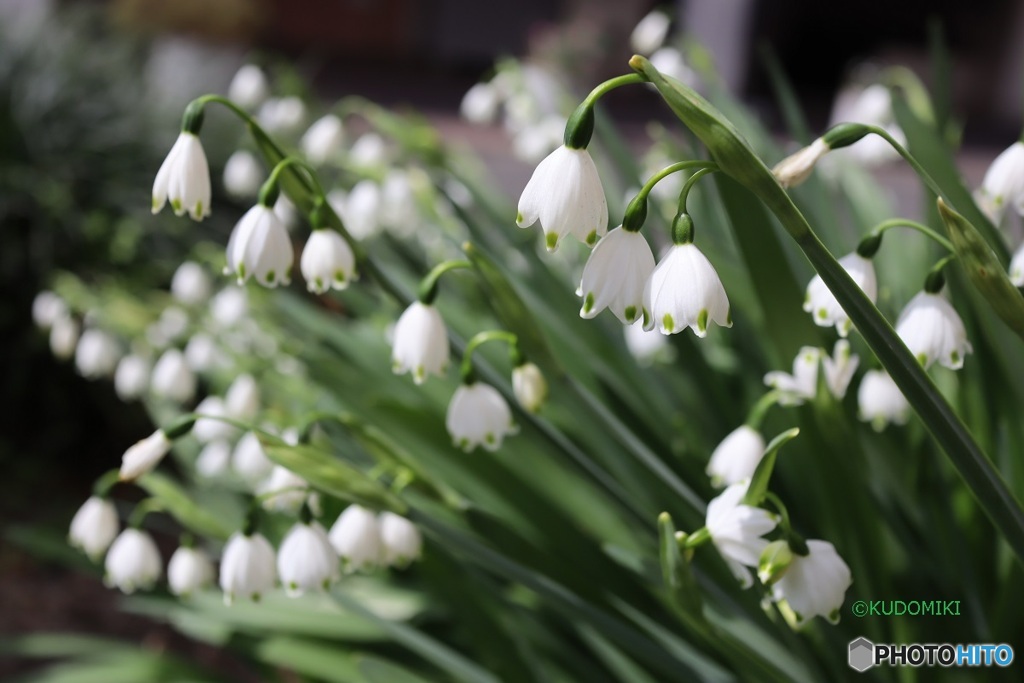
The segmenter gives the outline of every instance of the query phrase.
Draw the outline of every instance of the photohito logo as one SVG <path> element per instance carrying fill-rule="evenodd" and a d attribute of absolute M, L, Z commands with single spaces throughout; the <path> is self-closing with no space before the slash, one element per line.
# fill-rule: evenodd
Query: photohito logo
<path fill-rule="evenodd" d="M 1007 667 L 1013 662 L 1014 652 L 1011 646 L 1005 643 L 997 644 L 986 643 L 982 644 L 875 644 L 862 636 L 849 643 L 848 658 L 848 666 L 861 673 L 872 667 L 884 665 L 893 666 L 992 667 L 990 666 Z"/>

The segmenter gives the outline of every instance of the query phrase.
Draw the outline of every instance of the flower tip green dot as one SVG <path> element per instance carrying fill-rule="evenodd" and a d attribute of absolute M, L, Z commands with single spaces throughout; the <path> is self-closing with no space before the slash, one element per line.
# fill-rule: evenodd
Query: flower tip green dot
<path fill-rule="evenodd" d="M 637 311 L 636 306 L 627 306 L 624 311 L 624 316 L 628 322 L 633 323 L 636 319 L 637 315 Z"/>
<path fill-rule="evenodd" d="M 546 247 L 548 251 L 555 251 L 558 246 L 559 236 L 555 233 L 548 233 L 545 237 L 545 241 Z"/>
<path fill-rule="evenodd" d="M 702 334 L 706 333 L 707 329 L 708 317 L 708 313 L 707 309 L 701 309 L 698 315 L 697 322 L 698 331 Z"/>
<path fill-rule="evenodd" d="M 584 302 L 583 309 L 584 313 L 589 313 L 593 309 L 594 301 L 594 297 L 592 292 L 588 292 L 585 297 Z"/>
<path fill-rule="evenodd" d="M 662 326 L 664 330 L 671 334 L 675 331 L 675 327 L 673 318 L 671 314 L 666 313 L 663 317 Z"/>
<path fill-rule="evenodd" d="M 587 236 L 585 242 L 588 246 L 592 246 L 596 243 L 597 239 L 597 230 L 592 230 Z"/>

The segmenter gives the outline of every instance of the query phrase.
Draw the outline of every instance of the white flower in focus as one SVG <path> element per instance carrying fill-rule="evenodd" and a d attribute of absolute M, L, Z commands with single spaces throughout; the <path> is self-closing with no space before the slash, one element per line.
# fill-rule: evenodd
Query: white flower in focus
<path fill-rule="evenodd" d="M 250 431 L 243 435 L 236 445 L 232 455 L 232 466 L 236 473 L 252 485 L 256 485 L 268 475 L 273 467 L 273 463 L 266 455 L 258 438 L 255 433 Z"/>
<path fill-rule="evenodd" d="M 225 274 L 235 274 L 239 285 L 244 284 L 252 276 L 261 284 L 271 287 L 289 283 L 291 268 L 294 256 L 292 244 L 284 225 L 273 209 L 262 204 L 256 204 L 245 213 L 234 228 L 227 245 Z"/>
<path fill-rule="evenodd" d="M 238 199 L 251 199 L 257 197 L 262 184 L 267 176 L 263 166 L 254 154 L 245 150 L 238 150 L 229 157 L 225 165 L 223 173 L 223 182 L 225 189 L 229 194 Z"/>
<path fill-rule="evenodd" d="M 274 548 L 260 533 L 246 534 L 239 532 L 231 536 L 225 547 L 220 566 L 219 584 L 224 594 L 225 604 L 231 605 L 236 597 L 248 598 L 257 602 L 263 594 L 274 587 L 277 577 Z"/>
<path fill-rule="evenodd" d="M 344 138 L 343 124 L 340 118 L 333 114 L 327 114 L 312 124 L 304 134 L 301 140 L 301 147 L 309 162 L 316 166 L 322 165 L 332 158 L 339 150 Z"/>
<path fill-rule="evenodd" d="M 751 479 L 765 452 L 766 446 L 764 439 L 759 431 L 747 425 L 741 425 L 727 436 L 713 451 L 705 472 L 711 479 L 713 486 L 729 486 L 745 480 Z"/>
<path fill-rule="evenodd" d="M 268 97 L 270 88 L 264 73 L 257 65 L 248 64 L 241 67 L 233 78 L 229 86 L 227 94 L 228 98 L 244 109 L 253 110 L 258 106 Z"/>
<path fill-rule="evenodd" d="M 230 443 L 224 439 L 208 442 L 201 450 L 195 462 L 196 472 L 204 478 L 213 478 L 224 474 L 230 465 L 232 450 Z"/>
<path fill-rule="evenodd" d="M 53 292 L 49 291 L 42 291 L 34 298 L 32 308 L 32 314 L 33 320 L 38 327 L 42 329 L 48 329 L 52 327 L 57 320 L 68 316 L 69 312 L 66 304 L 63 299 Z"/>
<path fill-rule="evenodd" d="M 696 74 L 686 64 L 681 52 L 674 47 L 662 47 L 649 56 L 649 60 L 656 70 L 664 75 L 675 79 L 688 86 L 693 87 L 697 82 Z"/>
<path fill-rule="evenodd" d="M 548 392 L 548 385 L 542 372 L 535 364 L 528 362 L 517 366 L 513 369 L 512 378 L 513 392 L 517 401 L 527 412 L 536 413 L 546 400 Z"/>
<path fill-rule="evenodd" d="M 119 477 L 121 481 L 132 481 L 154 469 L 171 449 L 172 443 L 163 430 L 159 429 L 148 437 L 139 441 L 133 445 L 123 454 Z"/>
<path fill-rule="evenodd" d="M 979 193 L 982 200 L 992 211 L 993 222 L 999 224 L 1007 207 L 1011 205 L 1020 213 L 1024 215 L 1024 142 L 1017 141 L 998 155 L 986 172 Z"/>
<path fill-rule="evenodd" d="M 252 421 L 260 410 L 260 393 L 258 384 L 254 377 L 246 372 L 237 376 L 228 389 L 225 395 L 224 403 L 228 417 L 241 421 Z"/>
<path fill-rule="evenodd" d="M 460 102 L 460 113 L 463 118 L 474 124 L 487 124 L 493 122 L 497 115 L 500 104 L 500 94 L 498 90 L 493 84 L 486 82 L 475 83 L 465 94 Z"/>
<path fill-rule="evenodd" d="M 374 181 L 366 179 L 360 181 L 354 185 L 348 195 L 340 214 L 350 235 L 357 241 L 361 241 L 376 234 L 380 228 L 381 194 L 380 188 Z"/>
<path fill-rule="evenodd" d="M 415 301 L 403 312 L 395 326 L 392 356 L 392 368 L 395 374 L 404 374 L 410 371 L 416 384 L 422 384 L 430 374 L 440 377 L 445 375 L 449 361 L 449 346 L 446 327 L 440 313 L 435 306 Z"/>
<path fill-rule="evenodd" d="M 624 333 L 627 349 L 640 364 L 650 364 L 660 355 L 667 350 L 668 341 L 666 337 L 656 330 L 644 330 L 642 320 L 638 320 L 635 324 L 624 326 Z"/>
<path fill-rule="evenodd" d="M 806 557 L 794 553 L 789 567 L 772 586 L 773 596 L 776 601 L 785 602 L 795 615 L 797 627 L 818 616 L 823 616 L 833 624 L 838 622 L 840 609 L 845 598 L 846 591 L 852 583 L 852 576 L 849 568 L 829 542 L 820 540 L 808 540 L 807 545 L 810 552 Z"/>
<path fill-rule="evenodd" d="M 817 392 L 817 385 L 818 369 L 821 353 L 820 349 L 812 347 L 802 347 L 794 360 L 792 375 L 779 371 L 773 371 L 766 374 L 764 378 L 764 384 L 781 392 L 779 404 L 786 406 L 801 405 L 804 401 L 813 399 Z"/>
<path fill-rule="evenodd" d="M 729 486 L 717 497 L 708 503 L 705 525 L 714 545 L 744 589 L 752 585 L 752 577 L 747 567 L 757 567 L 761 553 L 769 542 L 761 537 L 776 528 L 776 519 L 766 510 L 740 503 L 749 487 L 749 481 L 742 481 Z"/>
<path fill-rule="evenodd" d="M 555 251 L 564 235 L 571 233 L 585 244 L 592 245 L 607 231 L 608 210 L 603 187 L 594 161 L 586 149 L 573 149 L 562 145 L 540 162 L 522 193 L 518 205 L 517 224 L 523 229 L 539 221 L 545 234 L 545 244 L 548 251 Z"/>
<path fill-rule="evenodd" d="M 1012 284 L 1019 288 L 1024 286 L 1024 244 L 1022 244 L 1014 254 L 1009 267 L 1009 278 Z"/>
<path fill-rule="evenodd" d="M 663 45 L 667 36 L 671 21 L 669 15 L 662 11 L 657 9 L 650 12 L 637 23 L 630 36 L 630 44 L 634 52 L 643 55 L 649 55 Z"/>
<path fill-rule="evenodd" d="M 119 522 L 116 509 L 111 500 L 93 495 L 88 499 L 74 515 L 70 527 L 68 540 L 72 546 L 80 549 L 93 561 L 99 560 L 118 534 Z"/>
<path fill-rule="evenodd" d="M 106 557 L 104 582 L 110 587 L 116 587 L 127 595 L 138 589 L 149 590 L 162 574 L 162 562 L 158 548 L 149 534 L 139 529 L 129 528 L 123 531 L 113 542 Z"/>
<path fill-rule="evenodd" d="M 702 252 L 692 243 L 673 245 L 652 273 L 646 284 L 643 296 L 643 306 L 650 316 L 645 322 L 645 329 L 658 328 L 662 334 L 674 334 L 689 326 L 698 337 L 705 337 L 710 321 L 727 328 L 732 326 L 728 297 L 714 267 Z"/>
<path fill-rule="evenodd" d="M 361 169 L 373 169 L 383 167 L 387 162 L 387 146 L 382 137 L 375 133 L 364 133 L 353 144 L 349 151 L 349 160 L 352 165 Z"/>
<path fill-rule="evenodd" d="M 896 331 L 911 352 L 926 369 L 936 362 L 945 367 L 955 370 L 963 366 L 964 356 L 972 351 L 972 347 L 966 336 L 966 332 L 963 322 L 950 303 L 939 294 L 922 291 L 911 300 L 901 313 L 896 324 Z"/>
<path fill-rule="evenodd" d="M 121 356 L 121 352 L 118 340 L 105 331 L 98 329 L 87 329 L 80 337 L 75 352 L 75 363 L 79 373 L 89 379 L 95 379 L 110 376 L 114 371 Z"/>
<path fill-rule="evenodd" d="M 343 237 L 333 229 L 326 228 L 313 230 L 306 242 L 300 260 L 300 270 L 310 292 L 322 294 L 333 288 L 339 290 L 347 288 L 350 282 L 356 278 L 354 253 Z"/>
<path fill-rule="evenodd" d="M 68 315 L 54 320 L 50 331 L 49 342 L 52 353 L 59 359 L 68 359 L 74 354 L 79 336 L 79 324 Z"/>
<path fill-rule="evenodd" d="M 649 317 L 644 306 L 644 292 L 646 284 L 655 268 L 655 258 L 647 241 L 640 232 L 627 230 L 620 226 L 603 236 L 591 252 L 583 271 L 577 295 L 585 298 L 579 315 L 586 319 L 591 319 L 607 307 L 623 324 L 630 324 L 639 319 Z"/>
<path fill-rule="evenodd" d="M 210 560 L 203 551 L 195 548 L 181 546 L 173 554 L 168 565 L 167 576 L 170 589 L 174 595 L 186 597 L 204 588 L 212 582 L 214 574 L 214 569 Z"/>
<path fill-rule="evenodd" d="M 210 395 L 204 398 L 195 408 L 194 412 L 198 416 L 192 429 L 192 434 L 198 442 L 204 444 L 232 438 L 237 432 L 236 427 L 221 418 L 230 417 L 224 400 L 217 396 Z"/>
<path fill-rule="evenodd" d="M 114 387 L 119 398 L 124 401 L 134 400 L 142 396 L 148 388 L 151 369 L 149 360 L 136 355 L 130 354 L 125 356 L 118 362 L 114 377 Z"/>
<path fill-rule="evenodd" d="M 779 183 L 785 188 L 796 187 L 805 181 L 810 175 L 819 160 L 830 151 L 830 147 L 819 137 L 808 146 L 804 147 L 784 159 L 773 167 L 772 172 Z"/>
<path fill-rule="evenodd" d="M 821 360 L 825 375 L 826 384 L 830 392 L 836 399 L 841 400 L 845 397 L 848 387 L 859 364 L 859 356 L 851 354 L 849 340 L 841 339 L 836 342 L 831 357 L 821 353 Z"/>
<path fill-rule="evenodd" d="M 257 119 L 264 129 L 271 133 L 288 134 L 296 132 L 306 120 L 306 106 L 300 98 L 293 96 L 278 98 L 270 98 L 263 102 L 257 114 Z"/>
<path fill-rule="evenodd" d="M 244 289 L 233 286 L 229 286 L 214 296 L 210 303 L 210 313 L 218 327 L 227 328 L 234 326 L 248 316 L 248 295 Z"/>
<path fill-rule="evenodd" d="M 290 470 L 280 465 L 275 465 L 270 474 L 257 490 L 258 494 L 264 497 L 263 508 L 270 510 L 276 510 L 295 514 L 310 495 L 308 482 L 304 479 Z"/>
<path fill-rule="evenodd" d="M 383 548 L 383 558 L 385 563 L 392 566 L 404 567 L 410 562 L 419 558 L 422 551 L 422 538 L 419 531 L 415 525 L 407 519 L 391 512 L 385 511 L 380 514 L 378 521 L 381 541 Z"/>
<path fill-rule="evenodd" d="M 211 290 L 211 280 L 205 269 L 197 263 L 190 261 L 185 261 L 176 269 L 171 282 L 171 294 L 181 303 L 190 306 L 195 306 L 203 303 L 209 298 Z"/>
<path fill-rule="evenodd" d="M 342 512 L 329 531 L 329 539 L 334 549 L 343 561 L 346 571 L 355 571 L 365 568 L 374 568 L 384 563 L 378 518 L 374 512 L 358 505 L 350 505 Z"/>
<path fill-rule="evenodd" d="M 888 423 L 905 424 L 909 418 L 910 405 L 898 387 L 886 372 L 879 370 L 868 370 L 862 379 L 858 392 L 858 407 L 859 417 L 862 421 L 870 422 L 875 431 L 882 431 Z"/>
<path fill-rule="evenodd" d="M 502 395 L 494 387 L 478 381 L 471 384 L 461 384 L 456 390 L 447 408 L 446 427 L 455 445 L 468 453 L 481 445 L 487 450 L 494 451 L 500 447 L 504 437 L 516 431 L 510 408 Z"/>
<path fill-rule="evenodd" d="M 812 318 L 817 325 L 823 327 L 835 326 L 837 333 L 845 338 L 853 327 L 848 316 L 819 275 L 815 275 L 808 285 L 803 306 L 803 310 L 812 314 Z M 875 302 L 877 297 L 877 279 L 872 261 L 853 252 L 839 259 L 839 263 L 861 289 L 870 301 Z"/>
<path fill-rule="evenodd" d="M 308 591 L 326 590 L 333 581 L 337 580 L 339 575 L 338 558 L 322 526 L 316 521 L 296 523 L 282 540 L 277 558 L 278 574 L 287 594 L 291 597 L 296 597 Z"/>
<path fill-rule="evenodd" d="M 152 213 L 158 213 L 169 200 L 175 214 L 181 216 L 188 212 L 193 219 L 199 221 L 210 214 L 211 196 L 211 183 L 208 163 L 201 143 L 197 135 L 182 131 L 161 166 L 155 178 L 152 193 Z"/>
<path fill-rule="evenodd" d="M 181 404 L 191 401 L 194 395 L 196 387 L 196 378 L 186 361 L 181 351 L 172 348 L 164 352 L 155 364 L 150 382 L 151 391 L 157 396 L 169 399 Z"/>

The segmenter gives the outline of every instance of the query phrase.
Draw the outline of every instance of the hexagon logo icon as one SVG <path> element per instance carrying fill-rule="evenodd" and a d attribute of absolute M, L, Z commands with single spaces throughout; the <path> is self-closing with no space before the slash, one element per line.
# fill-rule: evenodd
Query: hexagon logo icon
<path fill-rule="evenodd" d="M 874 665 L 874 644 L 870 641 L 863 637 L 860 637 L 849 643 L 848 663 L 850 667 L 859 672 L 863 672 L 870 668 Z"/>

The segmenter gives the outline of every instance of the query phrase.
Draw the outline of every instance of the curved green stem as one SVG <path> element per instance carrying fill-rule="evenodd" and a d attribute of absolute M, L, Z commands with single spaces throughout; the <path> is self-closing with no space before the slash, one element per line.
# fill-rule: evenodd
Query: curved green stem
<path fill-rule="evenodd" d="M 513 356 L 518 355 L 518 337 L 513 333 L 502 330 L 491 330 L 478 333 L 467 342 L 463 355 L 460 372 L 464 383 L 471 383 L 476 380 L 472 362 L 473 354 L 480 345 L 492 341 L 503 341 L 507 343 Z"/>
<path fill-rule="evenodd" d="M 156 498 L 147 498 L 136 505 L 128 519 L 127 526 L 136 529 L 140 528 L 145 518 L 149 513 L 163 511 L 164 507 L 162 503 Z"/>
<path fill-rule="evenodd" d="M 895 218 L 881 222 L 873 228 L 865 239 L 872 237 L 880 237 L 887 231 L 893 228 L 900 227 L 906 227 L 917 231 L 925 235 L 946 249 L 951 252 L 955 252 L 955 248 L 951 241 L 947 239 L 929 227 L 921 223 L 903 218 Z"/>
<path fill-rule="evenodd" d="M 697 171 L 690 176 L 684 184 L 680 192 L 678 203 L 678 213 L 688 213 L 686 206 L 689 193 L 693 187 L 699 180 L 705 176 L 720 170 L 716 165 L 704 168 Z"/>
<path fill-rule="evenodd" d="M 100 476 L 95 482 L 93 488 L 93 495 L 99 498 L 105 498 L 109 497 L 111 489 L 120 481 L 120 469 L 112 469 Z"/>
<path fill-rule="evenodd" d="M 701 527 L 701 528 L 686 536 L 683 546 L 686 549 L 692 549 L 700 546 L 711 540 L 710 532 L 708 531 L 707 527 Z"/>
<path fill-rule="evenodd" d="M 786 507 L 778 495 L 770 491 L 765 491 L 764 497 L 776 510 L 780 516 L 780 525 L 787 536 L 791 531 L 790 518 Z"/>
<path fill-rule="evenodd" d="M 646 219 L 647 211 L 647 200 L 650 193 L 658 182 L 672 174 L 689 169 L 696 168 L 700 169 L 713 168 L 717 169 L 717 164 L 707 160 L 688 160 L 671 164 L 651 176 L 644 184 L 633 199 L 629 203 L 625 212 L 622 223 L 623 229 L 631 231 L 639 231 Z"/>
<path fill-rule="evenodd" d="M 276 163 L 268 178 L 261 188 L 259 195 L 259 201 L 266 206 L 272 206 L 273 202 L 268 203 L 264 200 L 272 196 L 275 201 L 278 193 L 279 176 L 286 170 L 293 167 L 299 167 L 308 174 L 308 181 L 315 194 L 314 205 L 318 204 L 317 199 L 325 201 L 325 194 L 316 174 L 316 170 L 309 164 L 299 157 L 289 156 Z"/>
<path fill-rule="evenodd" d="M 429 305 L 433 303 L 438 293 L 438 283 L 441 275 L 450 271 L 458 269 L 473 269 L 473 264 L 467 260 L 449 260 L 441 263 L 436 266 L 422 279 L 418 289 L 418 298 L 421 303 Z"/>
<path fill-rule="evenodd" d="M 752 429 L 759 430 L 767 412 L 770 408 L 777 404 L 783 393 L 777 390 L 771 390 L 762 396 L 754 405 L 750 410 L 744 424 Z"/>
<path fill-rule="evenodd" d="M 621 76 L 615 77 L 604 82 L 595 87 L 586 97 L 583 101 L 580 106 L 593 107 L 597 100 L 609 92 L 619 87 L 627 85 L 642 83 L 645 80 L 636 74 L 627 74 Z"/>

